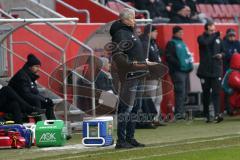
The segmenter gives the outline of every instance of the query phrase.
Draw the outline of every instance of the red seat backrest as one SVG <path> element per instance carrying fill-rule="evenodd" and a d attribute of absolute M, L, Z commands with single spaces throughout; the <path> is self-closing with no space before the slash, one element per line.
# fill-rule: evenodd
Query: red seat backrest
<path fill-rule="evenodd" d="M 209 18 L 210 16 L 210 15 L 207 10 L 206 7 L 206 5 L 202 4 L 198 4 L 197 7 L 198 12 L 199 12 L 206 14 Z"/>
<path fill-rule="evenodd" d="M 207 12 L 209 13 L 210 17 L 214 18 L 218 18 L 218 15 L 213 8 L 213 6 L 209 4 L 207 4 L 206 7 Z"/>
<path fill-rule="evenodd" d="M 226 16 L 225 11 L 224 13 L 224 9 L 223 11 L 220 6 L 221 5 L 215 4 L 212 6 L 214 10 L 217 17 L 220 18 L 225 18 Z"/>
<path fill-rule="evenodd" d="M 113 10 L 117 12 L 119 12 L 118 7 L 116 2 L 111 1 L 110 0 L 107 4 L 108 7 Z"/>
<path fill-rule="evenodd" d="M 240 5 L 236 4 L 234 5 L 232 5 L 233 10 L 234 14 L 234 16 L 240 16 Z"/>
<path fill-rule="evenodd" d="M 225 15 L 225 17 L 232 18 L 234 15 L 233 11 L 232 13 L 233 8 L 232 10 L 232 5 L 226 5 L 223 4 L 219 5 L 221 9 L 221 10 Z"/>
<path fill-rule="evenodd" d="M 124 8 L 127 8 L 125 6 L 120 3 L 116 3 L 116 4 L 118 7 L 119 14 Z"/>
<path fill-rule="evenodd" d="M 117 2 L 115 2 L 111 1 L 107 3 L 107 6 L 113 10 L 119 13 L 125 8 L 125 6 Z"/>

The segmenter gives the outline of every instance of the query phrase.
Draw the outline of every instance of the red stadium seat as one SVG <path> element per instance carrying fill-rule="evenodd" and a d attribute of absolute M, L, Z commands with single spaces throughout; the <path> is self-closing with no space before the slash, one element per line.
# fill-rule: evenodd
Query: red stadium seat
<path fill-rule="evenodd" d="M 208 4 L 207 6 L 206 4 L 206 9 L 210 16 L 210 17 L 214 18 L 218 18 L 218 14 L 216 13 L 215 12 L 212 6 L 213 5 Z"/>
<path fill-rule="evenodd" d="M 234 14 L 234 16 L 240 16 L 240 5 L 234 4 L 236 5 L 232 5 L 233 10 Z"/>
<path fill-rule="evenodd" d="M 218 6 L 220 7 L 220 8 L 223 13 L 224 13 L 225 17 L 230 18 L 231 18 L 235 15 L 232 14 L 232 6 L 230 5 L 224 5 L 222 4 Z"/>
<path fill-rule="evenodd" d="M 213 7 L 213 11 L 214 10 L 217 17 L 218 18 L 222 18 L 226 17 L 225 13 L 220 7 L 220 5 L 216 4 L 215 4 L 211 7 Z"/>
<path fill-rule="evenodd" d="M 228 11 L 232 18 L 233 17 L 235 16 L 235 12 L 233 8 L 233 5 L 226 5 L 226 7 Z"/>
<path fill-rule="evenodd" d="M 118 9 L 118 7 L 116 2 L 111 2 L 111 1 L 107 3 L 107 6 L 111 9 L 117 12 L 119 12 Z"/>
<path fill-rule="evenodd" d="M 119 13 L 125 8 L 125 6 L 117 2 L 115 2 L 111 1 L 107 3 L 107 6 L 113 10 Z"/>
<path fill-rule="evenodd" d="M 240 5 L 225 5 L 221 4 L 221 5 L 216 4 L 212 5 L 208 4 L 198 4 L 197 6 L 197 10 L 202 13 L 204 13 L 209 17 L 213 18 L 215 22 L 221 23 L 230 23 L 234 22 L 234 17 L 236 16 L 240 16 Z"/>
<path fill-rule="evenodd" d="M 199 4 L 198 6 L 197 4 L 197 8 L 199 12 L 204 13 L 209 17 L 211 17 L 211 16 L 208 12 L 206 7 L 207 6 L 203 4 Z"/>

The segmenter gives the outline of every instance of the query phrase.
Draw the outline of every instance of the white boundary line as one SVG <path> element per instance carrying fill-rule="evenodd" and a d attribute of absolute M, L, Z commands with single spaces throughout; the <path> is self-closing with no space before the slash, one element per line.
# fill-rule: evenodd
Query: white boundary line
<path fill-rule="evenodd" d="M 147 148 L 147 149 L 152 148 L 162 148 L 164 147 L 175 146 L 189 144 L 195 144 L 197 143 L 208 142 L 222 140 L 234 138 L 240 138 L 239 134 L 238 136 L 230 136 L 215 138 L 214 139 L 202 140 L 190 142 L 176 143 L 157 146 L 147 147 L 141 148 L 129 149 L 131 150 L 129 151 L 139 150 L 143 150 Z M 84 158 L 89 156 L 93 156 L 102 155 L 115 153 L 128 152 L 129 150 L 116 150 L 114 151 L 106 152 L 102 153 L 90 154 L 81 155 L 77 156 L 73 156 L 62 158 L 57 158 L 54 160 L 62 160 L 78 158 Z"/>
<path fill-rule="evenodd" d="M 201 149 L 193 149 L 185 151 L 180 151 L 174 152 L 163 154 L 157 154 L 146 156 L 139 157 L 126 159 L 119 159 L 122 160 L 138 160 L 147 158 L 160 157 L 171 155 L 181 154 L 182 153 L 186 153 L 198 151 L 205 151 L 210 150 L 221 149 L 233 147 L 240 147 L 239 143 L 238 145 L 227 145 L 216 147 L 209 147 Z"/>

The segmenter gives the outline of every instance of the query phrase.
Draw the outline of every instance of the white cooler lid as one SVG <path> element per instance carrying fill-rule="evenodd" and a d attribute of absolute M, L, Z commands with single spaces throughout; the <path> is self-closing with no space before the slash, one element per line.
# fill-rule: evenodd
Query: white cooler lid
<path fill-rule="evenodd" d="M 89 117 L 86 119 L 82 121 L 86 122 L 99 121 L 113 121 L 113 117 L 111 116 L 104 116 L 100 117 L 93 117 L 95 118 L 91 117 Z"/>

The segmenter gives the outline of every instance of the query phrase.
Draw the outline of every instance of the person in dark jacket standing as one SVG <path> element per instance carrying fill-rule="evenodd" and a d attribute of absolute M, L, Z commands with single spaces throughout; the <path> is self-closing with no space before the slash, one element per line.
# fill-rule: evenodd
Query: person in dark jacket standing
<path fill-rule="evenodd" d="M 210 122 L 209 108 L 210 102 L 210 95 L 213 95 L 212 96 L 212 101 L 214 106 L 215 116 L 215 120 L 216 122 L 220 122 L 224 119 L 220 113 L 220 95 L 222 75 L 222 60 L 224 56 L 224 52 L 225 54 L 223 43 L 220 37 L 220 32 L 216 32 L 216 30 L 215 26 L 213 22 L 209 22 L 204 25 L 205 31 L 203 34 L 198 37 L 198 41 L 200 54 L 200 63 L 198 68 L 197 75 L 200 79 L 202 87 L 203 93 L 203 98 L 204 114 L 206 118 L 206 123 Z M 210 93 L 211 89 L 212 90 L 212 94 Z"/>
<path fill-rule="evenodd" d="M 225 50 L 226 50 L 225 55 L 223 61 L 224 67 L 223 65 L 224 71 L 224 75 L 226 72 L 230 67 L 230 62 L 233 55 L 234 54 L 239 54 L 240 52 L 240 43 L 236 38 L 236 33 L 234 29 L 230 28 L 226 30 L 226 37 L 225 35 L 224 40 L 223 42 Z M 224 99 L 225 108 L 228 114 L 231 115 L 232 115 L 231 107 L 230 106 L 229 102 L 229 98 L 228 94 L 225 94 Z"/>
<path fill-rule="evenodd" d="M 112 43 L 118 45 L 117 50 L 113 51 L 112 60 L 112 71 L 114 66 L 116 66 L 116 69 L 120 77 L 121 85 L 119 95 L 118 115 L 117 130 L 117 135 L 118 139 L 117 141 L 116 148 L 124 148 L 143 147 L 146 146 L 138 142 L 134 138 L 136 119 L 132 119 L 131 117 L 136 117 L 139 108 L 138 104 L 134 106 L 135 98 L 136 98 L 138 85 L 141 83 L 139 77 L 147 76 L 147 65 L 145 60 L 146 58 L 143 52 L 143 47 L 141 42 L 138 36 L 134 33 L 135 19 L 135 14 L 134 10 L 125 8 L 120 14 L 120 20 L 115 21 L 112 25 L 110 29 L 110 33 L 112 37 Z M 140 75 L 138 74 L 140 71 Z"/>
<path fill-rule="evenodd" d="M 223 42 L 224 46 L 224 47 L 226 51 L 224 58 L 224 71 L 228 70 L 230 65 L 230 61 L 233 54 L 236 53 L 240 53 L 240 43 L 236 38 L 236 33 L 234 29 L 229 28 L 228 30 L 227 28 L 226 35 Z"/>
<path fill-rule="evenodd" d="M 163 52 L 161 48 L 159 48 L 156 42 L 157 37 L 158 33 L 157 28 L 154 26 L 146 25 L 148 26 L 145 26 L 143 35 L 140 36 L 140 38 L 142 42 L 145 55 L 149 54 L 148 55 L 147 57 L 149 62 L 155 62 L 160 63 L 161 61 L 160 55 L 161 57 L 163 53 Z M 149 43 L 150 41 L 150 45 Z"/>
<path fill-rule="evenodd" d="M 26 102 L 36 107 L 46 109 L 46 115 L 47 119 L 55 119 L 55 117 L 53 109 L 54 105 L 52 100 L 50 98 L 46 98 L 40 95 L 37 85 L 35 81 L 40 77 L 37 73 L 38 72 L 41 65 L 41 63 L 39 59 L 32 54 L 28 54 L 27 61 L 23 67 L 23 68 L 18 71 L 11 79 L 8 85 L 14 89 Z"/>
<path fill-rule="evenodd" d="M 158 34 L 157 28 L 155 26 L 147 25 L 144 28 L 144 33 L 140 38 L 143 44 L 143 49 L 148 61 L 152 62 L 161 63 L 161 57 L 163 53 L 162 49 L 159 47 L 158 46 L 157 42 L 156 42 Z M 155 108 L 157 112 L 156 116 L 154 118 L 154 125 L 164 125 L 161 121 L 161 113 L 160 106 L 162 98 L 162 95 L 159 95 L 159 93 L 162 93 L 162 85 L 161 81 L 157 80 L 147 80 L 145 84 L 148 86 L 158 86 L 159 89 L 154 92 L 152 92 L 151 91 L 150 96 L 153 102 Z"/>
<path fill-rule="evenodd" d="M 193 58 L 187 46 L 183 41 L 182 39 L 183 35 L 183 29 L 179 26 L 175 26 L 172 31 L 173 33 L 173 38 L 167 43 L 166 50 L 166 57 L 170 73 L 170 75 L 172 79 L 174 87 L 175 101 L 175 116 L 176 120 L 181 119 L 185 119 L 185 110 L 184 103 L 187 96 L 188 89 L 188 85 L 189 73 L 192 71 L 193 67 Z"/>

